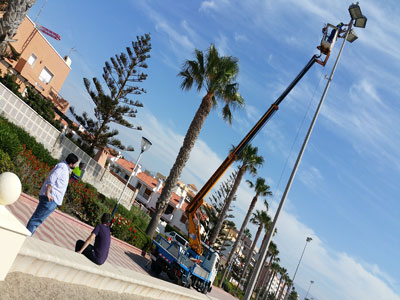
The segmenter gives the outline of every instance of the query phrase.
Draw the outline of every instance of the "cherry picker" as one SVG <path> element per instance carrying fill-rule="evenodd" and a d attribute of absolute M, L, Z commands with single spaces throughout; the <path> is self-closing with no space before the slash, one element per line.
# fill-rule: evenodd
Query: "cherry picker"
<path fill-rule="evenodd" d="M 224 173 L 236 159 L 243 150 L 253 139 L 278 109 L 280 104 L 313 65 L 316 61 L 319 65 L 325 66 L 337 38 L 341 38 L 344 37 L 340 35 L 343 31 L 342 27 L 347 25 L 341 23 L 337 26 L 335 26 L 328 24 L 322 29 L 323 35 L 320 45 L 316 48 L 320 51 L 320 55 L 313 55 L 306 65 L 284 91 L 269 108 L 233 151 L 226 158 L 215 172 L 200 190 L 185 210 L 185 214 L 187 215 L 189 228 L 189 245 L 197 254 L 201 255 L 203 250 L 200 233 L 200 225 L 195 212 L 200 208 L 204 201 L 204 198 Z"/>

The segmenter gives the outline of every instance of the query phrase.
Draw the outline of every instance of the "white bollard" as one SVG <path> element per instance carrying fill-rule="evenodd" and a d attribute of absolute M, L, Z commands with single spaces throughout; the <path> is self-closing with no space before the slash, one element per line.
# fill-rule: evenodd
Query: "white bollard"
<path fill-rule="evenodd" d="M 9 172 L 0 173 L 0 243 L 1 247 L 0 264 L 0 281 L 4 280 L 16 257 L 21 247 L 27 236 L 31 234 L 25 227 L 14 215 L 5 208 L 5 205 L 9 205 L 17 201 L 21 193 L 21 182 L 16 174 Z"/>

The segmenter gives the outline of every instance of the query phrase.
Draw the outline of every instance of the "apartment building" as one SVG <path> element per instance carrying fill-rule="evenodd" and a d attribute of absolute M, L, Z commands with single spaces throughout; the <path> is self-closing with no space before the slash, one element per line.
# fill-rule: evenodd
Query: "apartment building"
<path fill-rule="evenodd" d="M 56 107 L 64 114 L 68 111 L 69 105 L 68 101 L 62 98 L 59 93 L 71 69 L 71 59 L 68 57 L 62 57 L 53 47 L 46 38 L 35 26 L 32 20 L 27 15 L 18 29 L 17 33 L 14 38 L 15 42 L 10 43 L 20 55 L 17 61 L 6 59 L 0 64 L 0 69 L 2 73 L 10 73 L 18 75 L 17 83 L 21 86 L 20 92 L 24 94 L 27 85 L 34 87 L 42 96 L 52 101 Z"/>

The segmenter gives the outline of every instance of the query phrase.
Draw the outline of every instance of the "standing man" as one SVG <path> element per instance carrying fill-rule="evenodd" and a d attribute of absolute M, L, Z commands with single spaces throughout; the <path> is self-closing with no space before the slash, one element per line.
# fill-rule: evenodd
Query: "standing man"
<path fill-rule="evenodd" d="M 80 161 L 79 166 L 77 166 L 73 169 L 71 177 L 71 181 L 74 182 L 79 180 L 82 174 L 80 173 L 82 173 L 82 169 L 83 169 L 85 165 L 82 161 L 81 163 Z"/>
<path fill-rule="evenodd" d="M 33 235 L 38 226 L 43 223 L 46 218 L 55 210 L 58 205 L 62 205 L 63 200 L 69 181 L 70 170 L 74 169 L 79 159 L 75 154 L 71 153 L 66 157 L 65 161 L 58 163 L 50 172 L 42 186 L 39 195 L 39 202 L 37 207 L 30 219 L 26 227 Z"/>
<path fill-rule="evenodd" d="M 101 218 L 101 223 L 96 226 L 85 242 L 83 240 L 79 240 L 76 242 L 75 251 L 86 256 L 91 261 L 98 265 L 102 265 L 106 260 L 108 256 L 110 246 L 111 238 L 110 229 L 108 223 L 111 217 L 110 213 L 104 213 Z M 91 245 L 94 239 L 94 246 Z"/>

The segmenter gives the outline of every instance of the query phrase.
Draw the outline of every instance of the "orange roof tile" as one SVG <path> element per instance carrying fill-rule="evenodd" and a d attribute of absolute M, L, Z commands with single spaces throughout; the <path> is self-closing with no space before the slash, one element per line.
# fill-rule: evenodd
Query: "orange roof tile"
<path fill-rule="evenodd" d="M 147 185 L 152 188 L 156 187 L 159 181 L 151 176 L 143 172 L 140 173 L 135 176 Z"/>
<path fill-rule="evenodd" d="M 198 191 L 197 187 L 193 184 L 188 184 L 189 187 L 193 189 L 193 191 L 197 192 Z"/>
<path fill-rule="evenodd" d="M 123 158 L 120 158 L 115 162 L 130 172 L 132 172 L 135 166 L 135 164 L 130 161 L 127 160 Z"/>

